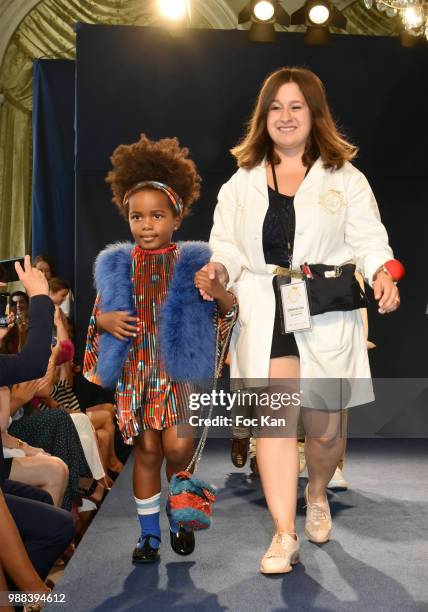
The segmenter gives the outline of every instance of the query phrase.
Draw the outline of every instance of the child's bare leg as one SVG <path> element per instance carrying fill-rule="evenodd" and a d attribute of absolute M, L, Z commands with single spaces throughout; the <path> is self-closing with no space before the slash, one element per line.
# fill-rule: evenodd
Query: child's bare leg
<path fill-rule="evenodd" d="M 150 497 L 161 491 L 161 479 L 160 472 L 164 457 L 163 453 L 161 432 L 156 430 L 146 430 L 135 440 L 135 457 L 133 471 L 133 483 L 134 495 L 138 498 L 142 499 Z"/>
<path fill-rule="evenodd" d="M 173 474 L 185 469 L 193 456 L 194 448 L 194 441 L 191 426 L 181 425 L 179 427 L 175 426 L 162 431 L 162 444 L 164 453 L 166 460 L 166 474 L 169 481 Z"/>
<path fill-rule="evenodd" d="M 138 544 L 133 553 L 133 561 L 137 563 L 144 563 L 153 562 L 157 559 L 161 536 L 159 519 L 160 507 L 161 485 L 160 473 L 163 460 L 162 438 L 160 431 L 146 430 L 135 441 L 135 456 L 133 474 L 133 483 L 135 499 L 141 531 L 141 535 Z"/>

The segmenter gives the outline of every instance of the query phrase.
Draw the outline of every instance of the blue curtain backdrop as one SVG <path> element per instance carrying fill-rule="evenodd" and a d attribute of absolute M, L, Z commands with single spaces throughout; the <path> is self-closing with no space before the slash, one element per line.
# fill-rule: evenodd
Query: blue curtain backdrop
<path fill-rule="evenodd" d="M 32 251 L 33 257 L 41 253 L 48 254 L 54 262 L 56 274 L 74 283 L 74 226 L 75 222 L 74 205 L 75 200 L 74 155 L 75 69 L 75 61 L 42 59 L 34 62 L 33 72 L 33 169 L 32 212 Z"/>

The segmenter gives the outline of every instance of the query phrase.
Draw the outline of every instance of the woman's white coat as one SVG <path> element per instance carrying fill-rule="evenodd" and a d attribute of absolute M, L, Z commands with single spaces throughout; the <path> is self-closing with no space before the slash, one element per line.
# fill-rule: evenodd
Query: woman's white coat
<path fill-rule="evenodd" d="M 240 315 L 231 341 L 231 377 L 242 379 L 267 379 L 269 370 L 269 362 L 275 307 L 275 301 L 272 284 L 272 266 L 265 263 L 262 240 L 263 222 L 269 205 L 265 163 L 251 170 L 239 169 L 220 190 L 210 240 L 213 253 L 211 260 L 223 263 L 229 274 L 229 285 L 239 301 Z M 296 226 L 293 257 L 293 268 L 306 262 L 338 265 L 352 261 L 369 283 L 379 266 L 393 257 L 386 231 L 380 220 L 377 204 L 372 191 L 364 175 L 348 162 L 338 171 L 325 170 L 320 157 L 312 167 L 295 195 Z M 301 379 L 346 379 L 346 405 L 350 406 L 365 403 L 373 399 L 364 328 L 359 309 L 345 312 L 332 312 L 312 317 L 312 330 L 294 334 L 300 352 Z"/>

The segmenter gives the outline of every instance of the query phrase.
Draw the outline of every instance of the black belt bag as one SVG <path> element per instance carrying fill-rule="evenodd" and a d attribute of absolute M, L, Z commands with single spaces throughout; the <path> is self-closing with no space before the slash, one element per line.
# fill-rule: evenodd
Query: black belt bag
<path fill-rule="evenodd" d="M 301 267 L 307 287 L 308 293 L 310 311 L 311 315 L 315 315 L 333 311 L 346 311 L 358 309 L 367 306 L 367 299 L 355 276 L 356 265 L 352 264 L 345 264 L 341 266 L 337 266 L 320 264 L 306 264 Z"/>

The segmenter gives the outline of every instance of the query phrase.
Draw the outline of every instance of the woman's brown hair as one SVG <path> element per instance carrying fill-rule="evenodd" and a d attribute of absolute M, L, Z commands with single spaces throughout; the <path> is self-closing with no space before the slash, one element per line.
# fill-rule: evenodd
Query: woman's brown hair
<path fill-rule="evenodd" d="M 286 83 L 296 83 L 300 89 L 310 110 L 312 127 L 302 159 L 305 166 L 311 166 L 320 156 L 325 168 L 337 169 L 342 167 L 345 162 L 354 159 L 359 149 L 347 141 L 337 128 L 329 109 L 323 84 L 319 77 L 308 69 L 297 67 L 285 67 L 274 72 L 266 78 L 260 91 L 251 117 L 247 125 L 247 131 L 241 142 L 231 150 L 232 155 L 236 158 L 239 166 L 248 169 L 252 169 L 266 158 L 274 159 L 274 163 L 279 163 L 279 158 L 274 156 L 273 143 L 267 131 L 267 117 L 271 104 L 275 97 L 279 88 Z"/>

